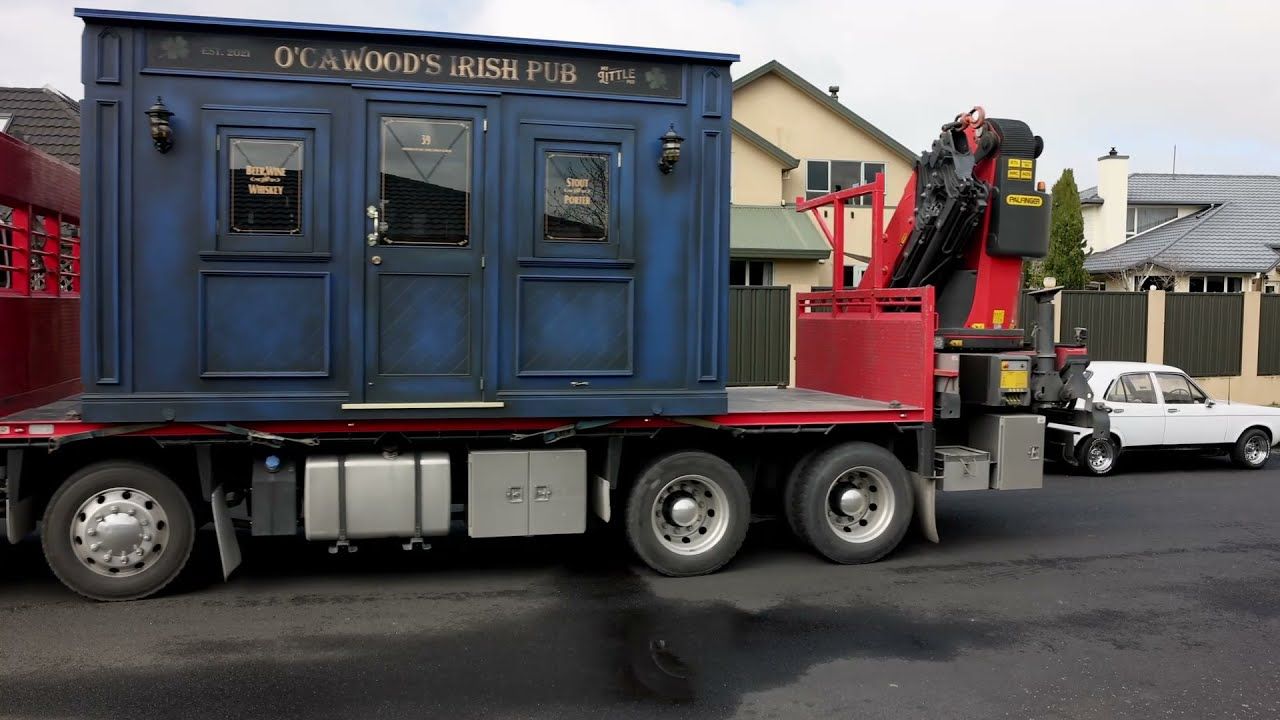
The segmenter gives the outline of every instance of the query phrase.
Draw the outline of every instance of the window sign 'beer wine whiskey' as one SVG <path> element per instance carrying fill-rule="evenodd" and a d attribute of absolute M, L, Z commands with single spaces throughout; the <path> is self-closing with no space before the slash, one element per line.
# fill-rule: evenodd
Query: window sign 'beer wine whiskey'
<path fill-rule="evenodd" d="M 251 36 L 196 34 L 154 30 L 147 33 L 147 52 L 149 68 L 383 80 L 422 83 L 461 84 L 679 99 L 682 95 L 683 72 L 678 64 L 666 63 L 593 60 L 581 57 L 454 49 L 440 46 L 375 45 L 337 42 L 313 39 L 286 39 Z"/>

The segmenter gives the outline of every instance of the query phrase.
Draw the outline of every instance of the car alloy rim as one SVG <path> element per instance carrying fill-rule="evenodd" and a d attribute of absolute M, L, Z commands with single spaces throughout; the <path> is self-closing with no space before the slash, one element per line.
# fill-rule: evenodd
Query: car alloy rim
<path fill-rule="evenodd" d="M 824 506 L 827 523 L 832 532 L 843 541 L 854 543 L 864 543 L 875 539 L 883 533 L 893 517 L 896 501 L 893 489 L 886 476 L 878 469 L 866 466 L 857 466 L 846 470 L 834 479 L 826 491 Z"/>
<path fill-rule="evenodd" d="M 717 482 L 703 475 L 690 474 L 678 477 L 665 484 L 655 497 L 651 510 L 653 520 L 652 527 L 655 536 L 668 551 L 683 555 L 698 555 L 711 549 L 723 538 L 732 519 L 727 494 Z"/>
<path fill-rule="evenodd" d="M 150 495 L 132 488 L 117 487 L 94 494 L 82 503 L 70 523 L 70 538 L 73 551 L 80 561 L 97 574 L 109 577 L 128 577 L 142 572 L 159 560 L 166 549 L 169 529 L 167 516 L 161 505 Z"/>
<path fill-rule="evenodd" d="M 1261 436 L 1255 435 L 1246 442 L 1244 454 L 1247 462 L 1252 465 L 1261 465 L 1268 457 L 1269 449 Z"/>
<path fill-rule="evenodd" d="M 1103 440 L 1093 440 L 1089 448 L 1088 455 L 1088 461 L 1091 468 L 1096 471 L 1100 472 L 1104 472 L 1110 469 L 1114 459 L 1110 444 Z"/>

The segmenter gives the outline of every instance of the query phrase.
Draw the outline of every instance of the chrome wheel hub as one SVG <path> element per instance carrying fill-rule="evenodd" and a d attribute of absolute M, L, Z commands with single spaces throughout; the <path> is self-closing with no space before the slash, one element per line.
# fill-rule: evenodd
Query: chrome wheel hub
<path fill-rule="evenodd" d="M 706 551 L 716 545 L 725 534 L 730 520 L 730 513 L 727 496 L 721 487 L 712 479 L 698 475 L 686 475 L 671 480 L 657 493 L 652 508 L 654 534 L 666 549 L 680 554 L 695 555 Z"/>
<path fill-rule="evenodd" d="M 1090 445 L 1088 453 L 1088 461 L 1092 469 L 1098 471 L 1104 471 L 1110 468 L 1114 458 L 1109 446 L 1105 442 L 1095 441 Z"/>
<path fill-rule="evenodd" d="M 114 488 L 89 497 L 80 507 L 71 522 L 70 535 L 73 550 L 81 562 L 100 575 L 122 577 L 138 574 L 157 561 L 164 551 L 168 532 L 168 519 L 163 509 L 155 499 L 145 493 L 129 488 Z"/>
<path fill-rule="evenodd" d="M 892 487 L 883 473 L 877 469 L 865 466 L 847 469 L 829 485 L 826 495 L 826 518 L 829 527 L 836 536 L 848 542 L 861 543 L 873 540 L 884 532 L 893 517 L 896 500 Z"/>
<path fill-rule="evenodd" d="M 1266 460 L 1269 453 L 1269 448 L 1263 438 L 1256 435 L 1246 443 L 1244 455 L 1247 462 L 1252 465 L 1259 465 Z"/>

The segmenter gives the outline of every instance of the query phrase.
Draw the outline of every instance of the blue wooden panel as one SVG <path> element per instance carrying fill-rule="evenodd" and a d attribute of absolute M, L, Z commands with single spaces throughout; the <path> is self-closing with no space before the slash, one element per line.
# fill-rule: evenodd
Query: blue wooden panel
<path fill-rule="evenodd" d="M 378 373 L 384 375 L 470 375 L 472 366 L 470 334 L 472 308 L 469 301 L 471 280 L 469 276 L 417 274 L 383 274 L 378 279 L 379 342 Z"/>
<path fill-rule="evenodd" d="M 518 369 L 521 375 L 561 375 L 628 374 L 632 371 L 632 286 L 629 279 L 525 277 L 520 282 L 519 313 Z"/>
<path fill-rule="evenodd" d="M 118 32 L 110 27 L 99 34 L 96 61 L 96 82 L 106 84 L 118 84 L 121 79 L 121 62 L 122 58 L 121 39 Z"/>
<path fill-rule="evenodd" d="M 324 376 L 328 374 L 331 351 L 329 336 L 329 275 L 325 273 L 207 272 L 201 274 L 202 346 L 202 373 L 204 377 Z"/>

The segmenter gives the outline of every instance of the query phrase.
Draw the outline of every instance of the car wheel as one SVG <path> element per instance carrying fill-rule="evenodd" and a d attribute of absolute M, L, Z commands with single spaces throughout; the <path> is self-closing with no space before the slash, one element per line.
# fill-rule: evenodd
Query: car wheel
<path fill-rule="evenodd" d="M 1271 440 L 1267 433 L 1260 428 L 1251 428 L 1243 433 L 1236 443 L 1231 453 L 1232 462 L 1241 468 L 1258 470 L 1264 468 L 1270 459 L 1271 451 Z"/>
<path fill-rule="evenodd" d="M 1081 442 L 1077 452 L 1077 465 L 1090 475 L 1103 476 L 1110 474 L 1114 469 L 1120 453 L 1119 447 L 1111 436 L 1105 437 L 1090 437 Z"/>

